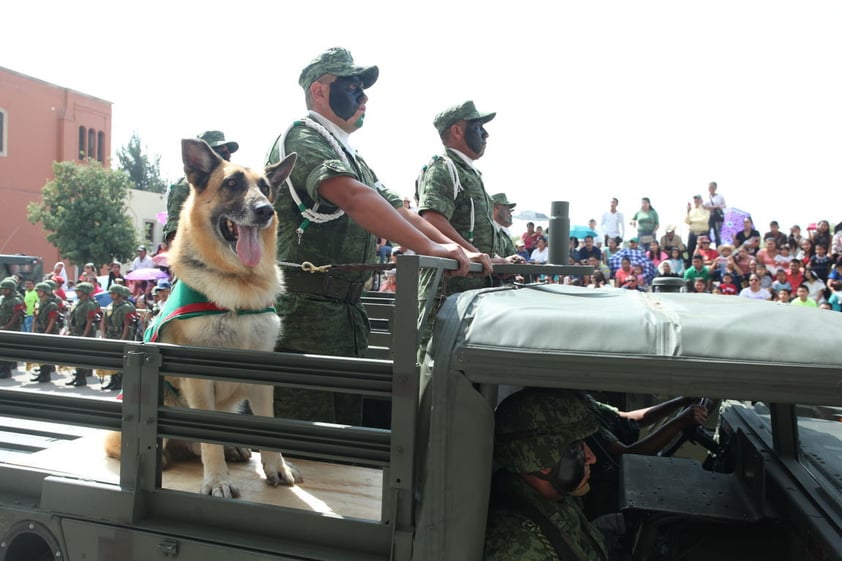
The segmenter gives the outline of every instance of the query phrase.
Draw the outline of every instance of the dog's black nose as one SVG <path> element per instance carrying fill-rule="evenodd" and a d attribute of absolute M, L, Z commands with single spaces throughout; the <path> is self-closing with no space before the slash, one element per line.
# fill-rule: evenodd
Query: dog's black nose
<path fill-rule="evenodd" d="M 267 203 L 254 207 L 254 212 L 258 219 L 262 221 L 265 221 L 270 219 L 274 212 L 274 209 L 272 205 Z"/>

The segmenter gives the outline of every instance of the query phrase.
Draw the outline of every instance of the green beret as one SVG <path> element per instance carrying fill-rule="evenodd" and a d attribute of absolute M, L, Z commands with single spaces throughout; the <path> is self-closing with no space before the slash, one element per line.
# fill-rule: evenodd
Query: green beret
<path fill-rule="evenodd" d="M 208 143 L 213 148 L 223 145 L 226 145 L 230 153 L 233 153 L 237 151 L 239 147 L 238 143 L 234 141 L 226 141 L 224 133 L 217 130 L 213 130 L 209 131 L 206 131 L 198 135 L 197 138 L 201 139 Z"/>
<path fill-rule="evenodd" d="M 75 291 L 90 294 L 94 293 L 94 287 L 91 283 L 85 282 L 80 282 L 75 287 Z"/>
<path fill-rule="evenodd" d="M 497 113 L 481 113 L 477 111 L 473 101 L 466 101 L 464 103 L 448 108 L 436 115 L 433 124 L 441 136 L 452 124 L 462 120 L 472 121 L 479 120 L 483 123 L 487 123 L 495 117 Z"/>
<path fill-rule="evenodd" d="M 4 279 L 0 282 L 0 288 L 6 288 L 14 290 L 18 289 L 17 288 L 17 283 L 13 278 L 9 277 Z"/>
<path fill-rule="evenodd" d="M 511 209 L 515 207 L 516 203 L 509 202 L 505 193 L 498 193 L 491 196 L 494 204 L 506 205 Z"/>
<path fill-rule="evenodd" d="M 35 285 L 35 289 L 37 290 L 41 290 L 48 293 L 52 293 L 53 289 L 47 282 L 40 282 Z"/>
<path fill-rule="evenodd" d="M 528 388 L 509 396 L 499 405 L 495 414 L 495 439 L 494 458 L 503 468 L 515 473 L 529 473 L 552 467 L 559 461 L 562 451 L 578 440 L 582 440 L 598 430 L 597 420 L 578 395 L 568 391 L 537 388 Z"/>
<path fill-rule="evenodd" d="M 377 81 L 380 72 L 377 66 L 364 67 L 355 65 L 352 55 L 347 49 L 336 47 L 323 52 L 310 62 L 302 71 L 299 78 L 299 83 L 304 90 L 308 89 L 312 83 L 325 74 L 330 74 L 340 77 L 359 77 L 365 90 L 370 87 Z"/>

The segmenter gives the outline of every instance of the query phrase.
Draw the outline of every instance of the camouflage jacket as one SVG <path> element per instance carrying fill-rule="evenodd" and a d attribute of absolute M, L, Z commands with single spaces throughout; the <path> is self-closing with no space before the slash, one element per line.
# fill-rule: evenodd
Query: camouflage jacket
<path fill-rule="evenodd" d="M 170 186 L 167 196 L 167 222 L 163 229 L 163 235 L 165 240 L 172 233 L 176 232 L 178 225 L 181 208 L 189 195 L 190 191 L 189 184 L 184 176 L 177 183 Z"/>
<path fill-rule="evenodd" d="M 275 204 L 279 221 L 277 255 L 280 261 L 299 263 L 308 261 L 316 265 L 359 263 L 374 263 L 376 259 L 376 237 L 365 230 L 345 214 L 333 220 L 321 223 L 305 222 L 289 191 L 289 181 L 280 188 Z M 348 165 L 327 138 L 301 121 L 297 121 L 285 136 L 283 154 L 298 153 L 298 159 L 290 177 L 291 182 L 303 205 L 311 210 L 316 203 L 318 213 L 330 214 L 339 210 L 334 204 L 319 195 L 318 188 L 323 181 L 336 177 L 347 176 L 375 189 L 395 208 L 402 207 L 402 197 L 382 186 L 374 172 L 360 156 L 352 153 L 339 143 Z M 371 271 L 345 271 L 330 274 L 345 281 L 366 281 L 371 278 Z M 277 139 L 268 156 L 268 165 L 279 162 L 282 136 Z M 286 270 L 286 277 L 302 276 L 315 281 L 319 275 Z M 303 230 L 299 239 L 298 229 Z"/>
<path fill-rule="evenodd" d="M 496 253 L 504 255 L 504 250 L 499 247 L 498 235 L 493 224 L 493 202 L 486 192 L 479 172 L 473 169 L 455 152 L 448 148 L 446 152 L 447 158 L 436 156 L 425 169 L 419 179 L 417 187 L 420 214 L 427 210 L 436 211 L 446 218 L 460 235 L 475 246 L 479 251 L 492 256 Z M 461 278 L 453 277 L 446 280 L 446 294 L 489 286 L 487 279 L 475 276 Z M 460 184 L 458 189 L 452 178 L 447 160 L 451 161 L 456 170 Z M 422 299 L 429 283 L 430 274 L 426 273 L 422 276 Z M 471 225 L 473 219 L 473 230 Z"/>
<path fill-rule="evenodd" d="M 6 330 L 16 331 L 20 330 L 25 314 L 26 307 L 22 298 L 15 292 L 7 297 L 3 297 L 0 303 L 0 329 L 9 324 Z M 10 324 L 14 318 L 15 321 Z M 18 317 L 15 319 L 16 313 Z"/>
<path fill-rule="evenodd" d="M 113 302 L 106 307 L 104 315 L 105 327 L 105 337 L 111 339 L 121 339 L 124 326 L 127 321 L 134 322 L 137 318 L 135 307 L 131 302 L 123 301 L 116 305 Z M 128 338 L 131 339 L 133 334 L 130 328 Z"/>
<path fill-rule="evenodd" d="M 519 496 L 538 509 L 556 527 L 577 558 L 571 559 L 561 557 L 537 523 L 516 512 L 492 507 L 487 524 L 484 561 L 605 561 L 607 553 L 602 535 L 585 517 L 577 497 L 568 496 L 557 502 L 545 499 L 518 476 L 506 473 L 498 475 L 495 494 Z"/>
<path fill-rule="evenodd" d="M 101 312 L 101 308 L 98 302 L 94 298 L 90 298 L 86 300 L 77 300 L 71 308 L 69 315 L 68 327 L 71 335 L 78 336 L 84 336 L 85 328 L 90 319 L 92 327 L 87 337 L 96 337 L 97 321 Z"/>
<path fill-rule="evenodd" d="M 61 312 L 58 304 L 56 300 L 48 297 L 45 301 L 40 303 L 35 320 L 35 332 L 42 333 L 58 334 L 61 326 L 60 316 Z M 51 319 L 55 319 L 52 329 L 48 333 L 46 330 L 48 327 Z"/>
<path fill-rule="evenodd" d="M 508 257 L 517 253 L 517 250 L 511 238 L 502 227 L 500 228 L 495 228 L 497 239 L 495 246 L 497 250 L 498 255 L 502 257 Z"/>
<path fill-rule="evenodd" d="M 418 181 L 419 213 L 429 209 L 443 215 L 463 238 L 471 243 L 481 252 L 492 255 L 498 253 L 496 232 L 493 222 L 493 202 L 486 192 L 479 172 L 473 169 L 455 152 L 448 148 L 446 152 L 447 158 L 435 156 L 422 174 Z M 459 187 L 455 186 L 447 160 L 453 163 L 459 179 Z M 473 215 L 473 229 L 470 227 Z"/>

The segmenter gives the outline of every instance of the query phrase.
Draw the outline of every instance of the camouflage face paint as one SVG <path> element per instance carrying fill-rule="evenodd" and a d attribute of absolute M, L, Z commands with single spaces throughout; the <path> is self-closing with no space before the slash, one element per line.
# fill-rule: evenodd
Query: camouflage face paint
<path fill-rule="evenodd" d="M 348 120 L 355 114 L 364 101 L 365 96 L 361 81 L 358 77 L 337 77 L 335 81 L 330 84 L 329 104 L 334 113 L 343 120 Z M 357 126 L 362 126 L 362 118 L 358 121 Z"/>
<path fill-rule="evenodd" d="M 481 121 L 476 120 L 474 121 L 467 121 L 465 129 L 465 141 L 468 147 L 478 155 L 482 155 L 486 145 L 486 139 L 488 135 L 487 131 L 485 130 Z"/>

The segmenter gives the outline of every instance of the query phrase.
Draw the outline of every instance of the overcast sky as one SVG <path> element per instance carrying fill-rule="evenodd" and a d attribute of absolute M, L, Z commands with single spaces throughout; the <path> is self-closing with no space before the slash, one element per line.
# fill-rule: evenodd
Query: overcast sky
<path fill-rule="evenodd" d="M 520 209 L 548 212 L 551 200 L 570 201 L 572 222 L 583 224 L 605 211 L 614 195 L 629 220 L 643 197 L 650 197 L 664 224 L 683 221 L 686 202 L 716 180 L 728 204 L 753 213 L 762 233 L 773 218 L 784 227 L 827 219 L 833 224 L 842 220 L 836 196 L 842 185 L 842 80 L 838 79 L 842 37 L 842 2 L 714 1 L 490 2 L 280 2 L 150 1 L 139 3 L 95 1 L 75 3 L 18 1 L 4 8 L 4 28 L 0 36 L 0 66 L 114 102 L 112 140 L 115 152 L 136 132 L 151 155 L 160 154 L 163 177 L 173 181 L 181 175 L 180 138 L 217 128 L 242 146 L 234 160 L 258 168 L 275 137 L 304 112 L 303 93 L 296 81 L 302 67 L 320 51 L 333 46 L 349 47 L 359 64 L 380 66 L 380 80 L 370 89 L 366 124 L 351 140 L 388 187 L 410 196 L 418 171 L 441 146 L 431 120 L 440 109 L 472 98 L 481 111 L 496 111 L 485 156 L 478 163 L 490 194 L 504 190 Z"/>

